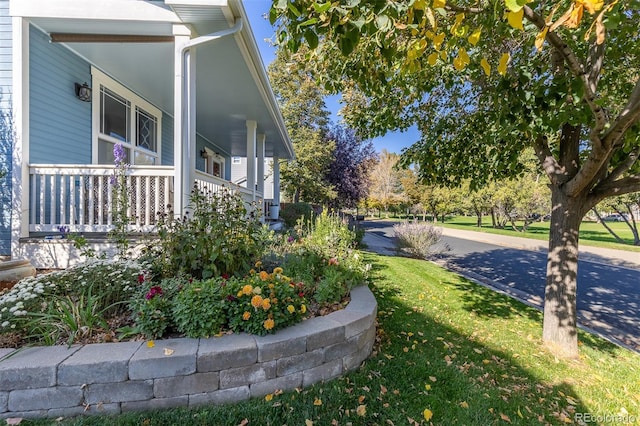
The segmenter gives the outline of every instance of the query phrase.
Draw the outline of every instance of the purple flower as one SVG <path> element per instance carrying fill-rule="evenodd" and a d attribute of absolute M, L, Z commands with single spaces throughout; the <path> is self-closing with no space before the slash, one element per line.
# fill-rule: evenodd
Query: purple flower
<path fill-rule="evenodd" d="M 113 152 L 115 160 L 114 161 L 116 166 L 119 166 L 124 163 L 126 156 L 125 150 L 122 144 L 118 143 L 114 145 Z"/>
<path fill-rule="evenodd" d="M 117 176 L 114 174 L 109 177 L 109 184 L 112 186 L 116 187 L 118 182 L 117 181 Z"/>
<path fill-rule="evenodd" d="M 293 236 L 289 236 L 287 240 L 288 243 L 291 243 L 295 241 L 295 238 Z"/>

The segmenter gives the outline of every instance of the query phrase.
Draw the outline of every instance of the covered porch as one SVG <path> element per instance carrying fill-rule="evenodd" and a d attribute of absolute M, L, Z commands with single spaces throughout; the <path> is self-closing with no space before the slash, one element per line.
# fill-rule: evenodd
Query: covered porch
<path fill-rule="evenodd" d="M 197 0 L 138 1 L 134 0 L 113 0 L 103 3 L 74 0 L 11 0 L 13 35 L 14 115 L 17 144 L 13 154 L 12 258 L 38 257 L 32 246 L 38 238 L 58 239 L 62 232 L 105 233 L 114 227 L 111 207 L 115 188 L 109 183 L 115 171 L 112 150 L 116 144 L 124 145 L 129 166 L 126 170 L 131 232 L 152 232 L 160 215 L 182 215 L 188 208 L 193 185 L 215 192 L 224 186 L 242 197 L 249 208 L 255 208 L 267 219 L 270 200 L 264 200 L 265 157 L 274 157 L 274 176 L 279 176 L 278 159 L 293 158 L 293 150 L 240 0 L 204 2 Z M 231 157 L 247 157 L 246 184 L 240 186 L 230 181 Z M 39 64 L 60 61 L 60 75 L 44 72 Z M 84 84 L 90 90 L 81 97 L 77 89 Z M 274 197 L 277 204 L 280 188 L 274 188 Z M 79 129 L 70 135 L 69 125 Z M 50 107 L 56 102 L 63 107 Z"/>

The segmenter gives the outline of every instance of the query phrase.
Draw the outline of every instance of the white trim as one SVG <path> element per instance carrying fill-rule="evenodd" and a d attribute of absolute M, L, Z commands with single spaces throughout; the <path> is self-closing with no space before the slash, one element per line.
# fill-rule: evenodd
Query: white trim
<path fill-rule="evenodd" d="M 180 20 L 173 11 L 158 2 L 135 1 L 129 0 L 86 0 L 82 1 L 74 0 L 11 0 L 10 5 L 10 15 L 18 17 L 43 18 L 60 18 L 88 20 L 109 20 L 155 22 L 169 23 L 174 22 L 178 23 Z"/>
<path fill-rule="evenodd" d="M 20 238 L 28 236 L 29 230 L 29 194 L 28 190 L 29 174 L 28 162 L 30 153 L 29 144 L 29 21 L 14 16 L 11 21 L 12 25 L 12 93 L 11 102 L 13 115 L 14 135 L 12 158 L 12 202 L 11 225 L 11 250 L 12 258 L 20 259 Z"/>
<path fill-rule="evenodd" d="M 91 67 L 92 81 L 92 163 L 98 164 L 98 143 L 99 137 L 115 144 L 122 141 L 100 133 L 100 118 L 101 110 L 100 99 L 101 85 L 124 98 L 131 103 L 131 122 L 132 140 L 125 143 L 127 148 L 131 149 L 132 155 L 130 161 L 134 161 L 134 151 L 139 151 L 157 158 L 157 165 L 162 164 L 162 111 L 126 87 L 92 65 Z M 137 140 L 133 137 L 136 131 L 135 127 L 136 107 L 139 107 L 157 118 L 156 138 L 156 151 L 154 152 L 137 146 Z"/>
<path fill-rule="evenodd" d="M 247 150 L 247 157 L 246 174 L 247 178 L 246 183 L 246 187 L 253 195 L 252 200 L 255 200 L 256 186 L 256 150 L 257 146 L 256 139 L 257 122 L 253 120 L 247 120 L 246 123 L 247 132 L 246 136 Z"/>

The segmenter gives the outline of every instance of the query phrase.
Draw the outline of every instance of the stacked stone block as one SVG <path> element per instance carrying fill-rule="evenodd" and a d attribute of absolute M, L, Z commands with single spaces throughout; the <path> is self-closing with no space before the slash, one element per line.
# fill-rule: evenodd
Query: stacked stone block
<path fill-rule="evenodd" d="M 151 347 L 143 342 L 136 342 L 27 348 L 19 350 L 0 349 L 0 418 L 17 417 L 29 418 L 105 414 L 209 404 L 223 404 L 262 396 L 280 390 L 290 390 L 332 379 L 358 367 L 371 353 L 376 333 L 375 324 L 377 305 L 374 296 L 365 286 L 352 289 L 350 304 L 344 309 L 322 317 L 317 317 L 267 336 L 235 334 L 205 339 L 184 338 L 159 340 Z"/>

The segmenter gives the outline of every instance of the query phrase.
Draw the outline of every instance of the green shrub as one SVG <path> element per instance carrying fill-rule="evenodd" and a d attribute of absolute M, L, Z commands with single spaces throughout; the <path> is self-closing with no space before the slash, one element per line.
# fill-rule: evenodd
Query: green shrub
<path fill-rule="evenodd" d="M 188 275 L 197 279 L 208 278 L 225 274 L 245 274 L 263 251 L 261 223 L 253 214 L 248 214 L 241 196 L 225 188 L 217 192 L 201 191 L 195 187 L 191 194 L 191 203 L 188 216 L 177 219 L 167 217 L 163 218 L 158 225 L 159 243 L 155 249 L 150 249 L 146 257 L 154 260 L 153 269 L 164 276 Z"/>
<path fill-rule="evenodd" d="M 223 287 L 227 282 L 222 278 L 214 278 L 202 281 L 193 281 L 180 290 L 173 301 L 172 312 L 174 322 L 178 331 L 189 337 L 209 337 L 220 333 L 227 322 Z"/>
<path fill-rule="evenodd" d="M 286 227 L 292 228 L 296 225 L 299 220 L 307 221 L 311 219 L 313 212 L 312 206 L 307 203 L 299 202 L 297 203 L 287 203 L 282 205 L 280 212 L 280 217 L 284 222 Z"/>
<path fill-rule="evenodd" d="M 442 230 L 426 223 L 411 223 L 405 222 L 405 223 L 394 225 L 393 229 L 396 238 L 398 250 L 411 257 L 419 258 L 423 259 L 428 257 L 432 252 L 432 246 L 440 241 Z"/>
<path fill-rule="evenodd" d="M 129 334 L 135 334 L 142 333 L 148 338 L 158 338 L 165 334 L 166 331 L 173 326 L 172 308 L 175 295 L 181 290 L 188 280 L 180 277 L 165 279 L 158 283 L 154 282 L 150 279 L 143 279 L 139 287 L 136 295 L 130 301 L 129 307 L 133 317 L 135 325 L 132 330 L 128 330 Z"/>

